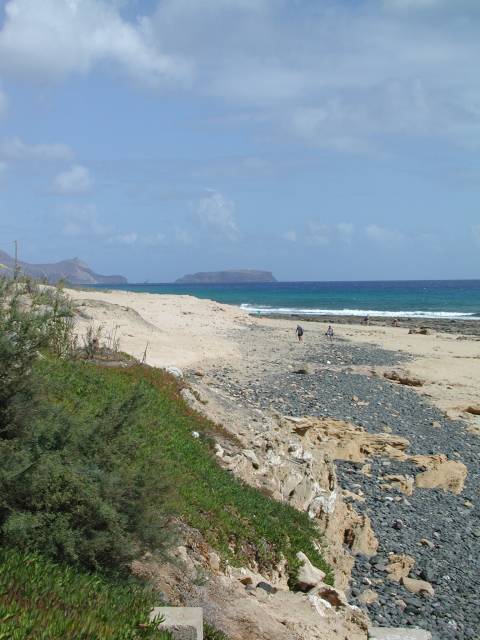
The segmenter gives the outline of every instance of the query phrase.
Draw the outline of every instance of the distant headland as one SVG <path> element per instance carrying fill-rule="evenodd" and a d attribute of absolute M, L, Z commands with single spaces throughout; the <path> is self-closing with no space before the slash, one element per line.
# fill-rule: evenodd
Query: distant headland
<path fill-rule="evenodd" d="M 79 285 L 92 284 L 126 284 L 127 280 L 124 276 L 118 275 L 103 275 L 96 273 L 86 264 L 77 258 L 60 261 L 56 263 L 32 264 L 18 260 L 17 268 L 20 272 L 35 279 L 44 280 L 52 284 L 56 283 L 63 280 L 71 284 Z M 15 270 L 15 261 L 7 252 L 0 251 L 0 276 L 9 277 L 13 277 Z"/>
<path fill-rule="evenodd" d="M 213 272 L 199 272 L 192 274 L 188 274 L 176 280 L 175 282 L 181 284 L 203 283 L 207 284 L 222 283 L 228 284 L 239 283 L 257 283 L 276 282 L 277 280 L 270 271 L 243 269 L 245 270 L 229 270 Z"/>

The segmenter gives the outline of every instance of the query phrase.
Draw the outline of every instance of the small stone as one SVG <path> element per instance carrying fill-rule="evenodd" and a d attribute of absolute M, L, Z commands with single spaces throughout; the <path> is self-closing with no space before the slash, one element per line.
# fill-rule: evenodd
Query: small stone
<path fill-rule="evenodd" d="M 263 581 L 261 581 L 257 583 L 256 588 L 258 589 L 262 589 L 266 592 L 270 594 L 274 594 L 277 593 L 277 589 L 268 583 Z"/>
<path fill-rule="evenodd" d="M 404 524 L 402 520 L 400 519 L 395 519 L 392 524 L 392 528 L 397 529 L 395 530 L 400 530 L 404 528 Z"/>
<path fill-rule="evenodd" d="M 378 599 L 378 594 L 374 591 L 370 589 L 366 589 L 361 593 L 359 597 L 359 601 L 363 604 L 372 604 L 372 603 L 377 601 Z"/>
<path fill-rule="evenodd" d="M 200 438 L 200 436 L 199 432 L 195 431 L 192 431 L 192 436 L 196 439 Z"/>
<path fill-rule="evenodd" d="M 430 548 L 431 549 L 433 549 L 435 545 L 432 542 L 425 538 L 422 538 L 419 543 Z"/>

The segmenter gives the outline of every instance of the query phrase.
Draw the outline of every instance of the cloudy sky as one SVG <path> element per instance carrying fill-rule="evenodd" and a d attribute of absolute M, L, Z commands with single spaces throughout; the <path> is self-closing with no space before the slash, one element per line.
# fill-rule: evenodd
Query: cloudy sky
<path fill-rule="evenodd" d="M 18 238 L 21 258 L 35 263 L 79 256 L 99 272 L 123 274 L 133 281 L 168 281 L 187 272 L 228 268 L 270 269 L 282 280 L 454 278 L 480 278 L 480 0 L 115 0 L 0 0 L 0 249 L 12 252 L 13 240 Z"/>

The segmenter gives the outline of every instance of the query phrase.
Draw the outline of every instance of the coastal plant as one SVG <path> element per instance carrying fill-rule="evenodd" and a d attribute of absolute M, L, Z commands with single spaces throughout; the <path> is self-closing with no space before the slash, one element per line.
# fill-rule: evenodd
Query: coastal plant
<path fill-rule="evenodd" d="M 161 604 L 155 593 L 133 580 L 115 581 L 99 575 L 82 572 L 67 566 L 52 562 L 36 554 L 25 554 L 3 548 L 0 552 L 0 639 L 8 640 L 171 640 L 171 634 L 165 631 L 158 631 L 155 625 L 148 622 L 148 615 L 152 608 Z"/>

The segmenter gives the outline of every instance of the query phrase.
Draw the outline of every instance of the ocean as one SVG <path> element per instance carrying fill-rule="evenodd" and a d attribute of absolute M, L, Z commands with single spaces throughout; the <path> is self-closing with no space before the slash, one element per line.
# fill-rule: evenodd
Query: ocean
<path fill-rule="evenodd" d="M 95 288 L 113 289 L 164 294 L 184 294 L 239 306 L 255 314 L 282 314 L 287 315 L 296 314 L 317 316 L 340 315 L 431 318 L 480 319 L 480 280 L 435 280 L 431 281 L 325 282 L 289 282 L 233 284 L 149 284 L 95 285 Z"/>

